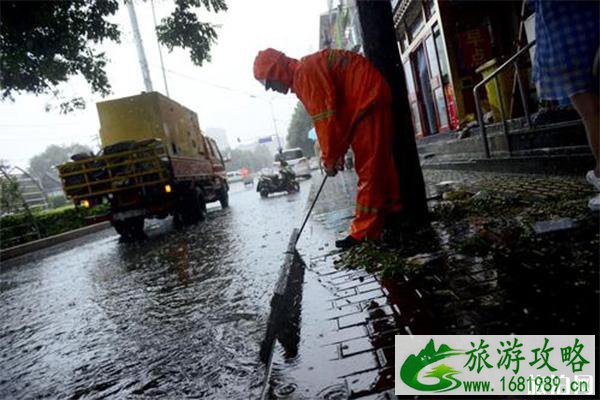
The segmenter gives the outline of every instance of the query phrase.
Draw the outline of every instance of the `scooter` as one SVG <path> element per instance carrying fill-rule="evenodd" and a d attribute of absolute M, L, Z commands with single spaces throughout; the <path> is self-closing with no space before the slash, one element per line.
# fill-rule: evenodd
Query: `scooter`
<path fill-rule="evenodd" d="M 296 180 L 296 174 L 289 168 L 280 169 L 280 174 L 268 175 L 261 175 L 258 181 L 256 192 L 259 192 L 261 197 L 266 198 L 270 193 L 283 192 L 291 193 L 298 192 L 300 188 L 299 184 Z"/>

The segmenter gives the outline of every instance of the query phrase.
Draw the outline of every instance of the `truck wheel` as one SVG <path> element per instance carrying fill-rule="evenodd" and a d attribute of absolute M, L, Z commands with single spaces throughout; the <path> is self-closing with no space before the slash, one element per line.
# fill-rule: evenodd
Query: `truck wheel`
<path fill-rule="evenodd" d="M 182 208 L 180 212 L 181 213 L 182 221 L 184 225 L 192 225 L 204 220 L 206 216 L 206 205 L 202 191 L 198 187 L 196 189 L 187 194 L 182 202 Z"/>
<path fill-rule="evenodd" d="M 111 223 L 124 242 L 130 242 L 141 239 L 145 237 L 144 230 L 144 217 L 134 217 L 123 220 L 115 220 L 111 221 Z"/>
<path fill-rule="evenodd" d="M 204 195 L 201 189 L 197 188 L 196 191 L 196 196 L 198 207 L 199 212 L 198 215 L 198 220 L 203 222 L 206 218 L 207 214 L 207 209 L 206 202 L 204 196 Z"/>
<path fill-rule="evenodd" d="M 228 191 L 226 187 L 222 187 L 219 193 L 219 196 L 218 196 L 222 209 L 228 208 L 229 206 L 229 202 Z"/>

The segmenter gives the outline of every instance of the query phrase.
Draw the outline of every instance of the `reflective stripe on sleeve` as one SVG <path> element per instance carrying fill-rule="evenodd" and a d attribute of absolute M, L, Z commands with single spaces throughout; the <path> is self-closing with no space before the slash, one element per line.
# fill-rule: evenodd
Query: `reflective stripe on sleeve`
<path fill-rule="evenodd" d="M 359 203 L 357 203 L 356 206 L 356 212 L 362 214 L 374 214 L 379 213 L 381 209 L 373 207 L 366 206 Z"/>
<path fill-rule="evenodd" d="M 313 115 L 312 118 L 313 122 L 317 122 L 317 121 L 329 118 L 335 115 L 335 110 L 329 110 Z"/>
<path fill-rule="evenodd" d="M 336 57 L 336 55 L 333 50 L 329 50 L 328 55 L 327 62 L 327 66 L 330 71 L 333 67 Z"/>

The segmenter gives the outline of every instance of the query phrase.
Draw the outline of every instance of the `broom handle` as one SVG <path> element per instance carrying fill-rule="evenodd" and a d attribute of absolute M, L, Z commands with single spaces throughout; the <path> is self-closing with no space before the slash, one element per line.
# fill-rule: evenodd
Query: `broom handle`
<path fill-rule="evenodd" d="M 296 239 L 295 243 L 297 243 L 304 228 L 317 201 L 326 181 L 329 175 L 325 175 L 322 181 L 314 199 L 307 213 L 300 229 L 297 236 L 296 235 Z"/>

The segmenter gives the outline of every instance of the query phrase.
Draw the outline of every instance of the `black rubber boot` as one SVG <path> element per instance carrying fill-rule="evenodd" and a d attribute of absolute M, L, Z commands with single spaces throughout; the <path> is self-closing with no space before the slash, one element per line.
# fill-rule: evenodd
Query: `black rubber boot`
<path fill-rule="evenodd" d="M 346 238 L 339 240 L 336 241 L 335 244 L 336 247 L 342 249 L 348 249 L 356 245 L 361 243 L 361 241 L 356 239 L 350 235 L 349 234 Z"/>

